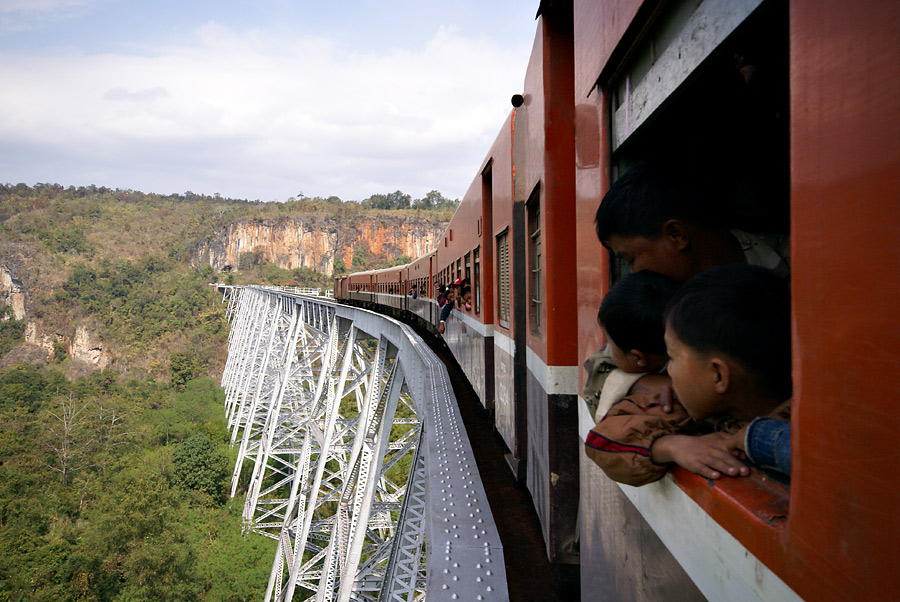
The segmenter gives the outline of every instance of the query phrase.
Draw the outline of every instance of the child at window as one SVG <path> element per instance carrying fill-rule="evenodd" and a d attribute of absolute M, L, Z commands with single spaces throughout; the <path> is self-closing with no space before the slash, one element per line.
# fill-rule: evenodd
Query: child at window
<path fill-rule="evenodd" d="M 445 323 L 449 316 L 455 304 L 456 294 L 456 288 L 452 286 L 446 291 L 446 302 L 441 308 L 440 316 L 439 320 L 438 333 L 442 335 L 445 331 Z"/>
<path fill-rule="evenodd" d="M 613 403 L 626 396 L 636 381 L 646 374 L 660 371 L 665 366 L 667 359 L 665 345 L 663 316 L 666 305 L 678 287 L 672 279 L 654 272 L 645 270 L 627 275 L 616 284 L 603 299 L 599 309 L 597 318 L 607 344 L 599 351 L 588 359 L 585 365 L 589 373 L 582 395 L 591 409 L 596 421 L 600 420 Z"/>
<path fill-rule="evenodd" d="M 679 402 L 670 414 L 663 413 L 656 397 L 635 392 L 616 404 L 590 434 L 586 442 L 588 454 L 612 479 L 635 486 L 658 480 L 673 463 L 711 479 L 749 474 L 749 469 L 733 453 L 739 446 L 730 432 L 754 418 L 780 411 L 791 397 L 790 296 L 786 283 L 769 269 L 747 265 L 731 265 L 712 269 L 693 278 L 673 296 L 666 311 L 665 338 L 669 361 L 667 370 Z M 713 431 L 698 437 L 690 433 Z"/>

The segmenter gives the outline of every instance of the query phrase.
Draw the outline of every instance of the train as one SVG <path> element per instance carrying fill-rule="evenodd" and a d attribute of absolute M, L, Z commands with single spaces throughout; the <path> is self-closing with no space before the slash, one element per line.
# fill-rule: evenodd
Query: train
<path fill-rule="evenodd" d="M 464 277 L 471 282 L 473 296 L 470 310 L 453 309 L 443 335 L 506 445 L 510 476 L 526 485 L 542 527 L 547 556 L 555 565 L 579 567 L 582 600 L 900 600 L 900 492 L 900 413 L 890 406 L 900 373 L 900 3 L 895 0 L 844 2 L 836 0 L 606 0 L 546 0 L 539 4 L 534 45 L 521 90 L 511 91 L 512 106 L 435 250 L 403 266 L 335 277 L 335 298 L 400 313 L 434 326 L 438 322 L 437 287 Z M 659 482 L 637 488 L 612 482 L 584 455 L 584 439 L 594 422 L 580 392 L 588 375 L 581 363 L 605 343 L 595 316 L 601 299 L 628 268 L 598 242 L 593 220 L 604 194 L 633 164 L 662 151 L 678 155 L 695 175 L 714 184 L 736 227 L 774 240 L 790 263 L 793 380 L 792 473 L 787 484 L 753 471 L 750 477 L 709 480 L 676 467 Z"/>

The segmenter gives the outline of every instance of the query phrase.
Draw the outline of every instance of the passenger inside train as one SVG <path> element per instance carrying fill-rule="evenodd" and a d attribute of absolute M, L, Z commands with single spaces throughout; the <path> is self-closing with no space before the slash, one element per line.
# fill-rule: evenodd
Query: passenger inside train
<path fill-rule="evenodd" d="M 456 287 L 451 285 L 447 290 L 445 296 L 445 302 L 441 309 L 438 330 L 439 334 L 443 335 L 445 331 L 445 323 L 449 316 L 455 304 L 457 290 Z"/>
<path fill-rule="evenodd" d="M 607 343 L 602 349 L 590 357 L 586 363 L 589 375 L 582 393 L 592 411 L 595 421 L 599 422 L 615 401 L 624 398 L 635 383 L 646 374 L 664 372 L 667 359 L 664 336 L 664 312 L 668 302 L 678 288 L 677 283 L 667 276 L 647 270 L 629 274 L 613 286 L 603 300 L 599 309 L 597 319 Z"/>
<path fill-rule="evenodd" d="M 768 268 L 783 276 L 790 274 L 788 266 L 775 250 L 759 237 L 743 231 L 726 227 L 721 203 L 694 178 L 684 175 L 691 172 L 672 157 L 650 159 L 637 163 L 612 185 L 597 209 L 595 220 L 597 235 L 603 245 L 627 264 L 632 271 L 648 269 L 667 275 L 682 284 L 693 276 L 716 266 L 735 263 L 747 263 Z"/>
<path fill-rule="evenodd" d="M 467 285 L 464 285 L 461 290 L 459 301 L 460 307 L 466 311 L 471 311 L 471 286 Z"/>
<path fill-rule="evenodd" d="M 696 276 L 674 294 L 666 311 L 665 328 L 666 349 L 670 358 L 667 370 L 680 403 L 673 404 L 672 413 L 664 412 L 659 403 L 659 393 L 636 385 L 625 398 L 614 404 L 585 440 L 587 455 L 614 480 L 632 485 L 642 485 L 660 479 L 673 463 L 710 479 L 749 475 L 749 469 L 734 453 L 740 447 L 752 449 L 748 457 L 784 472 L 784 456 L 789 457 L 789 437 L 775 436 L 765 428 L 741 429 L 744 424 L 760 416 L 788 420 L 791 391 L 790 295 L 787 283 L 773 271 L 759 266 L 731 265 L 714 268 Z"/>

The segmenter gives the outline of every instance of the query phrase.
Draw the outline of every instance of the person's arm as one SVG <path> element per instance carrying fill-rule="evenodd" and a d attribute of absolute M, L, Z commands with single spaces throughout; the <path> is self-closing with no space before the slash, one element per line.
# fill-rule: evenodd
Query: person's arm
<path fill-rule="evenodd" d="M 750 461 L 790 476 L 791 463 L 790 422 L 767 417 L 758 417 L 751 424 L 734 434 L 729 441 L 729 450 L 733 452 L 744 452 Z"/>
<path fill-rule="evenodd" d="M 588 435 L 585 441 L 585 451 L 589 458 L 601 467 L 609 478 L 628 485 L 639 486 L 658 480 L 666 473 L 670 466 L 669 462 L 656 462 L 651 456 L 651 448 L 658 439 L 680 432 L 689 426 L 690 418 L 682 406 L 675 402 L 672 413 L 663 413 L 656 396 L 639 391 L 613 405 L 603 418 Z"/>
<path fill-rule="evenodd" d="M 445 330 L 445 322 L 452 310 L 452 303 L 446 303 L 441 310 L 440 317 L 440 321 L 438 331 L 441 334 L 443 334 Z"/>
<path fill-rule="evenodd" d="M 663 436 L 655 440 L 650 449 L 651 460 L 656 463 L 676 463 L 686 469 L 710 479 L 719 479 L 724 475 L 733 477 L 749 475 L 749 468 L 729 451 L 729 442 L 733 436 L 726 433 L 712 433 L 706 435 L 696 436 L 680 435 L 676 434 Z"/>

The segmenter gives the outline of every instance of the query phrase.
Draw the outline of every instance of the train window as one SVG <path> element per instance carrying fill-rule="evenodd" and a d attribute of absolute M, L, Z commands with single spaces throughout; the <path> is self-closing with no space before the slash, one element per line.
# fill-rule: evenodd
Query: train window
<path fill-rule="evenodd" d="M 498 305 L 497 314 L 499 325 L 505 328 L 509 328 L 509 309 L 510 299 L 509 291 L 510 287 L 509 276 L 509 261 L 508 230 L 505 230 L 497 236 L 497 265 Z"/>
<path fill-rule="evenodd" d="M 474 310 L 476 314 L 480 314 L 481 302 L 481 289 L 480 282 L 481 278 L 480 251 L 480 247 L 476 247 L 473 252 L 474 268 L 474 277 L 472 282 L 474 303 Z"/>
<path fill-rule="evenodd" d="M 529 317 L 531 333 L 538 337 L 541 333 L 542 290 L 541 267 L 542 252 L 541 245 L 540 210 L 540 191 L 538 185 L 526 204 L 526 214 L 528 237 L 528 251 L 527 255 L 529 275 Z"/>
<path fill-rule="evenodd" d="M 675 163 L 686 179 L 705 190 L 729 227 L 753 233 L 768 242 L 782 258 L 789 260 L 790 201 L 789 90 L 789 22 L 786 2 L 746 0 L 734 12 L 721 0 L 707 0 L 702 3 L 672 3 L 661 14 L 611 83 L 609 95 L 613 120 L 611 179 L 615 180 L 639 159 L 656 158 Z M 610 274 L 613 283 L 628 272 L 627 266 L 612 259 Z M 719 30 L 700 35 L 708 23 L 715 23 Z"/>
<path fill-rule="evenodd" d="M 460 280 L 463 276 L 462 275 L 462 258 L 458 258 L 456 261 L 456 278 Z"/>
<path fill-rule="evenodd" d="M 464 262 L 464 278 L 469 280 L 471 282 L 471 253 L 466 253 L 464 257 L 465 261 Z"/>

